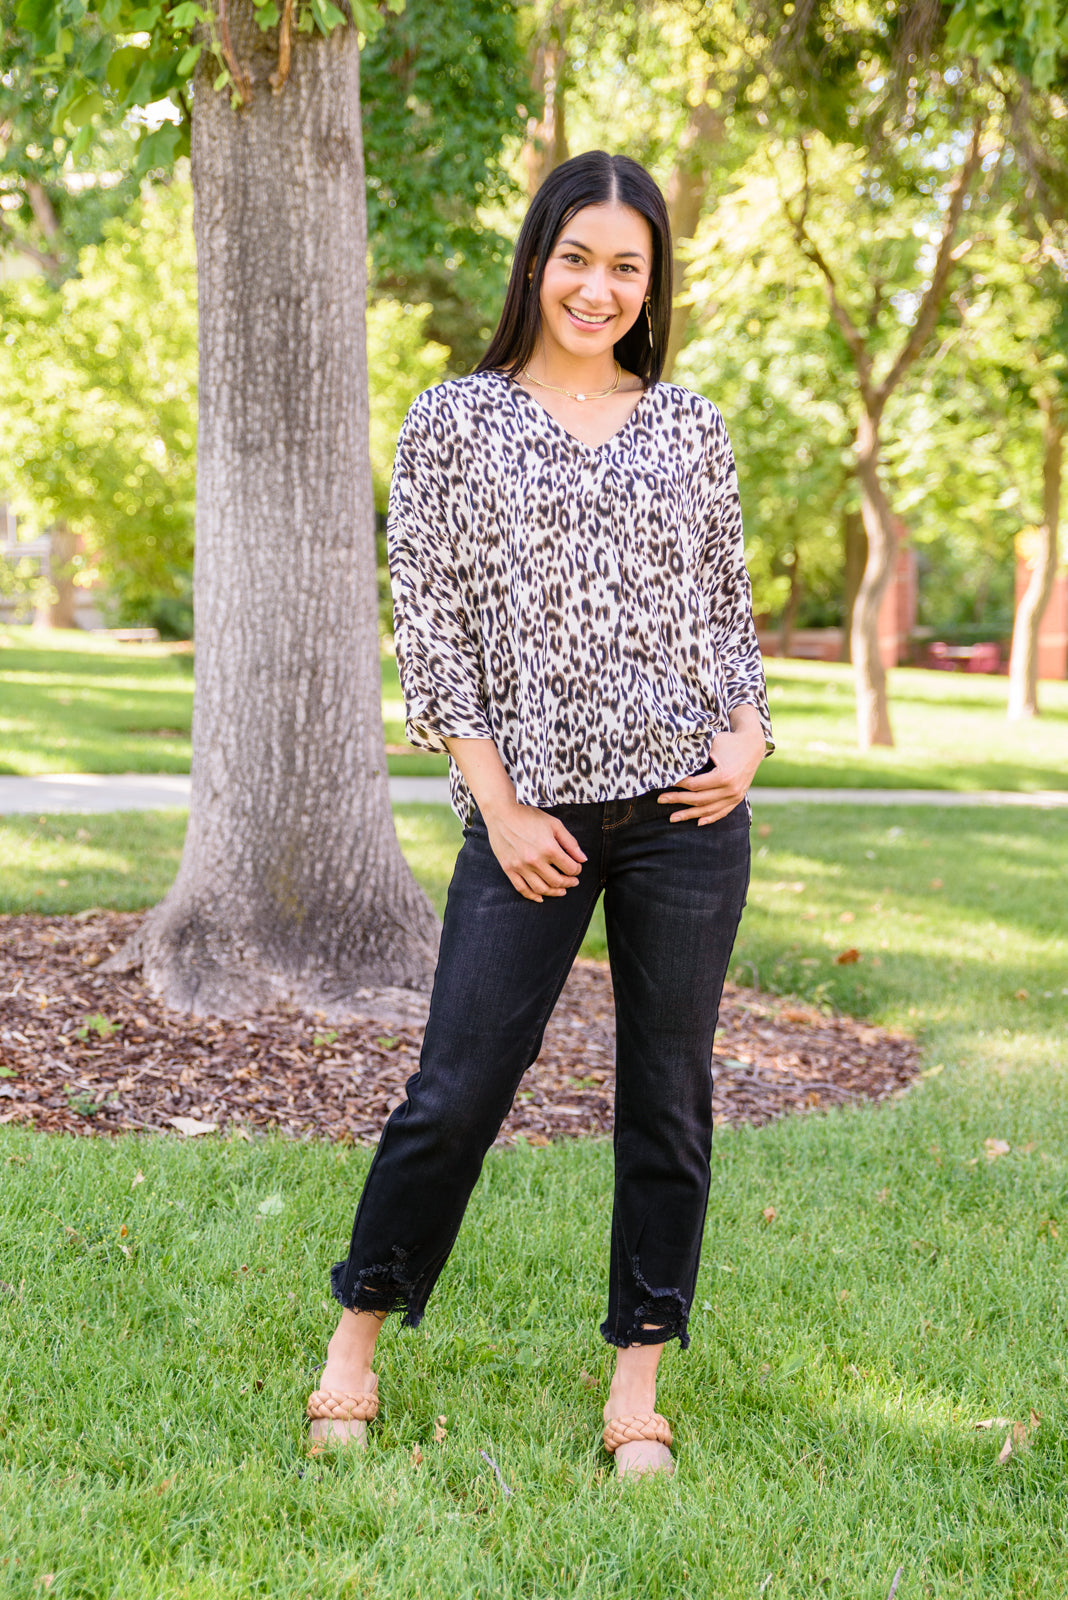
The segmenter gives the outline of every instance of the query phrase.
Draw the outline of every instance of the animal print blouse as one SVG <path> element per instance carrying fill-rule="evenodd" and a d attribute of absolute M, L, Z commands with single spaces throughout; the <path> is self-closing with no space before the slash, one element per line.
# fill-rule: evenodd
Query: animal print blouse
<path fill-rule="evenodd" d="M 744 702 L 757 707 L 769 750 L 773 749 L 763 670 L 754 628 L 733 456 L 722 416 L 708 399 L 672 384 L 658 383 L 643 393 L 624 427 L 599 448 L 575 440 L 535 399 L 499 372 L 446 380 L 415 399 L 400 434 L 390 493 L 388 535 L 397 653 L 411 744 L 441 751 L 444 736 L 493 738 L 521 803 L 538 806 L 601 801 L 668 787 L 705 765 L 713 735 L 729 728 L 729 712 Z M 450 762 L 452 805 L 463 820 L 473 802 L 458 767 Z"/>

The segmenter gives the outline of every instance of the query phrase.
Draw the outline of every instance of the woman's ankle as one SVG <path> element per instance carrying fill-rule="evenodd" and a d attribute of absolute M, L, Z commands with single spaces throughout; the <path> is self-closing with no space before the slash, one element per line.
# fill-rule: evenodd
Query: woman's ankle
<path fill-rule="evenodd" d="M 361 1379 L 368 1380 L 372 1377 L 372 1366 L 375 1344 L 385 1318 L 375 1313 L 343 1310 L 338 1324 L 327 1345 L 327 1368 L 340 1368 L 351 1374 L 358 1374 Z"/>

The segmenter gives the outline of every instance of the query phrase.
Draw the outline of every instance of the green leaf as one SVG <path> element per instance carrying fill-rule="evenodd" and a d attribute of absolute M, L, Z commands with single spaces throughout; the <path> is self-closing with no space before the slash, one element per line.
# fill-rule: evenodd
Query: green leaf
<path fill-rule="evenodd" d="M 281 18 L 275 0 L 253 0 L 260 8 L 257 12 L 256 19 L 261 31 L 266 31 L 277 24 Z"/>
<path fill-rule="evenodd" d="M 132 45 L 116 49 L 109 60 L 105 76 L 107 84 L 120 95 L 124 95 L 130 82 L 146 59 L 148 53 L 143 49 Z"/>
<path fill-rule="evenodd" d="M 187 77 L 192 73 L 203 49 L 203 41 L 191 46 L 184 52 L 179 61 L 176 70 L 178 76 L 182 78 Z"/>
<path fill-rule="evenodd" d="M 213 90 L 216 92 L 220 91 L 225 85 L 231 81 L 229 70 L 224 68 L 218 75 L 213 84 Z"/>
<path fill-rule="evenodd" d="M 91 125 L 82 128 L 75 137 L 70 147 L 71 155 L 77 157 L 84 155 L 91 145 L 95 131 Z"/>
<path fill-rule="evenodd" d="M 273 1216 L 281 1214 L 285 1207 L 284 1197 L 280 1194 L 274 1193 L 267 1196 L 257 1207 L 258 1214 L 265 1216 Z"/>
<path fill-rule="evenodd" d="M 173 166 L 184 131 L 178 124 L 168 122 L 152 132 L 143 136 L 137 148 L 136 171 L 142 174 L 153 168 L 169 168 Z"/>
<path fill-rule="evenodd" d="M 204 7 L 189 0 L 183 0 L 182 4 L 177 5 L 171 13 L 168 20 L 175 30 L 185 30 L 193 27 L 205 17 Z"/>
<path fill-rule="evenodd" d="M 322 33 L 328 36 L 337 26 L 345 24 L 346 19 L 341 11 L 328 0 L 311 0 L 311 6 L 316 21 Z"/>
<path fill-rule="evenodd" d="M 73 101 L 64 114 L 64 120 L 76 128 L 86 128 L 103 109 L 105 104 L 103 96 L 97 91 L 93 90 L 83 94 Z"/>

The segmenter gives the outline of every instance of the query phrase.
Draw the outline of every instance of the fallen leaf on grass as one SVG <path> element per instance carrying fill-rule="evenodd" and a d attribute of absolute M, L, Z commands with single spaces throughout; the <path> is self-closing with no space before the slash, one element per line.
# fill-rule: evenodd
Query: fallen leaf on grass
<path fill-rule="evenodd" d="M 1029 999 L 1029 991 L 1023 988 L 1021 988 L 1015 992 L 1014 998 L 1019 1001 L 1025 1001 Z"/>
<path fill-rule="evenodd" d="M 1007 1141 L 990 1137 L 984 1140 L 983 1148 L 988 1160 L 993 1161 L 1010 1152 L 1011 1146 Z"/>
<path fill-rule="evenodd" d="M 995 1417 L 977 1421 L 974 1426 L 977 1431 L 986 1430 L 1003 1427 L 1011 1427 L 1011 1419 L 1000 1417 Z"/>
<path fill-rule="evenodd" d="M 279 1215 L 284 1209 L 284 1197 L 280 1194 L 275 1193 L 269 1195 L 257 1205 L 257 1211 L 260 1215 L 267 1216 Z"/>
<path fill-rule="evenodd" d="M 769 1205 L 765 1207 L 762 1213 L 763 1220 L 767 1224 L 772 1223 L 776 1218 L 777 1214 L 775 1208 Z"/>
<path fill-rule="evenodd" d="M 445 1442 L 446 1436 L 446 1424 L 447 1418 L 443 1415 L 439 1415 L 436 1420 L 434 1436 L 435 1442 L 439 1444 Z"/>
<path fill-rule="evenodd" d="M 168 1119 L 170 1125 L 176 1129 L 181 1135 L 188 1137 L 211 1133 L 218 1131 L 218 1124 L 213 1121 L 203 1121 L 195 1118 L 178 1115 Z"/>
<path fill-rule="evenodd" d="M 130 1186 L 131 1190 L 138 1185 L 144 1182 L 145 1178 L 143 1172 L 139 1169 L 133 1178 Z"/>
<path fill-rule="evenodd" d="M 413 1466 L 417 1467 L 421 1466 L 423 1459 L 423 1453 L 418 1442 L 413 1445 L 410 1456 L 410 1459 Z"/>
<path fill-rule="evenodd" d="M 852 947 L 838 954 L 835 958 L 835 965 L 845 965 L 854 964 L 860 961 L 861 957 L 859 949 Z"/>
<path fill-rule="evenodd" d="M 47 1589 L 51 1587 L 55 1578 L 55 1573 L 46 1573 L 41 1575 L 36 1579 L 35 1586 Z"/>

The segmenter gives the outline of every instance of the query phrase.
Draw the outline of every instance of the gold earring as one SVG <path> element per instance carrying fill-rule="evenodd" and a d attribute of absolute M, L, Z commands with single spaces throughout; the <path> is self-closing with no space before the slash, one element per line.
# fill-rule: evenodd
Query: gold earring
<path fill-rule="evenodd" d="M 653 349 L 654 344 L 650 305 L 650 297 L 645 297 L 645 305 L 648 327 L 648 336 L 650 349 Z"/>

